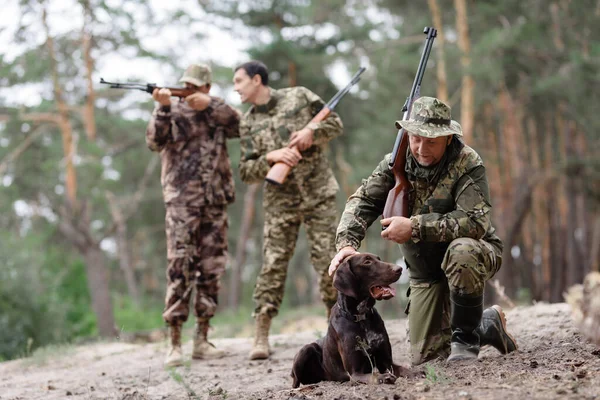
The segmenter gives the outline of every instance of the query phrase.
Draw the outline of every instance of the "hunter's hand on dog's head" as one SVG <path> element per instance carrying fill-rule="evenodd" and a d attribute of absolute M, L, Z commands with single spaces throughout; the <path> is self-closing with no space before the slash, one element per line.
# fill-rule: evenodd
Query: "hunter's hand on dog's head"
<path fill-rule="evenodd" d="M 339 251 L 334 257 L 331 261 L 330 265 L 328 270 L 329 276 L 333 275 L 338 266 L 348 257 L 354 254 L 359 254 L 354 248 L 350 246 L 346 246 Z"/>

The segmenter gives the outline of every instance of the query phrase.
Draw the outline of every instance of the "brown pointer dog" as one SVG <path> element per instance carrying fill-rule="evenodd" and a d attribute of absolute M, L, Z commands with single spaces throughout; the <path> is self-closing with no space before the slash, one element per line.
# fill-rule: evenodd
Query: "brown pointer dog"
<path fill-rule="evenodd" d="M 386 300 L 395 296 L 395 289 L 389 286 L 400 278 L 402 267 L 383 262 L 375 254 L 361 253 L 348 258 L 337 268 L 332 285 L 338 290 L 337 302 L 332 309 L 326 336 L 318 341 L 305 345 L 295 356 L 291 375 L 293 379 L 293 387 L 297 389 L 302 384 L 310 384 L 322 381 L 357 381 L 363 383 L 394 383 L 399 376 L 413 377 L 417 375 L 406 368 L 393 364 L 390 341 L 383 321 L 374 307 L 376 300 Z"/>

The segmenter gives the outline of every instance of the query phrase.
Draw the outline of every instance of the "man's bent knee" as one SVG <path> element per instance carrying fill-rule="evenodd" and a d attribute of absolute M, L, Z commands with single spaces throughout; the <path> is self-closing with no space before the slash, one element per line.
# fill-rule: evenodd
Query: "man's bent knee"
<path fill-rule="evenodd" d="M 469 238 L 459 238 L 451 242 L 446 252 L 442 265 L 442 270 L 445 272 L 451 291 L 463 294 L 482 294 L 487 276 L 490 268 L 489 262 L 486 258 L 483 249 L 483 245 L 477 240 Z"/>

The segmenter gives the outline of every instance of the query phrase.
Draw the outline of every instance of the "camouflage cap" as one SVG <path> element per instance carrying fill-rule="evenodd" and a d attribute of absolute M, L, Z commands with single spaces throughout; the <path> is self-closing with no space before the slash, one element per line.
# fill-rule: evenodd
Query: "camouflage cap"
<path fill-rule="evenodd" d="M 204 64 L 191 64 L 185 71 L 182 77 L 178 82 L 185 83 L 189 83 L 199 87 L 211 83 L 211 70 L 209 66 Z"/>
<path fill-rule="evenodd" d="M 408 120 L 396 121 L 395 125 L 398 129 L 403 128 L 410 133 L 425 137 L 432 138 L 453 135 L 462 136 L 462 129 L 459 123 L 451 119 L 451 108 L 439 99 L 431 97 L 419 97 L 414 103 Z"/>

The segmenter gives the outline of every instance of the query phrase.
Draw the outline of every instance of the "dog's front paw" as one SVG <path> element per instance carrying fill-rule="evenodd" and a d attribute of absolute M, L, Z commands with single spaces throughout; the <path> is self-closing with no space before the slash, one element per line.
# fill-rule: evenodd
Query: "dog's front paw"
<path fill-rule="evenodd" d="M 394 374 L 387 372 L 389 373 L 379 374 L 378 377 L 378 383 L 381 384 L 394 384 L 397 379 L 397 378 Z"/>

